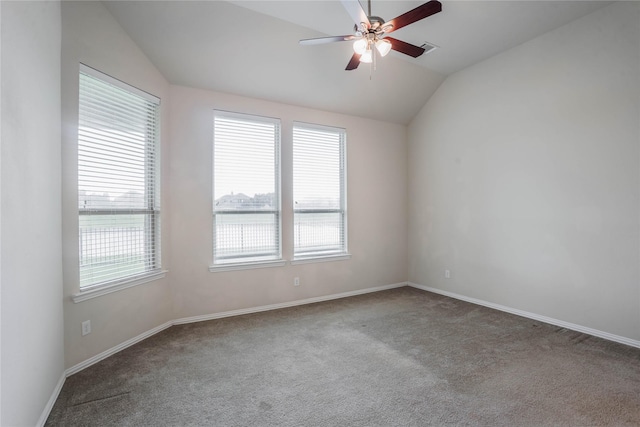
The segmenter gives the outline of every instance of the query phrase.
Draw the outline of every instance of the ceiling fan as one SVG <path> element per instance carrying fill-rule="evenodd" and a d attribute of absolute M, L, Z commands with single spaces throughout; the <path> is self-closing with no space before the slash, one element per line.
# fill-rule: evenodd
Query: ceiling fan
<path fill-rule="evenodd" d="M 385 56 L 391 49 L 416 58 L 425 52 L 424 48 L 387 36 L 387 34 L 437 13 L 443 9 L 440 1 L 432 0 L 417 7 L 387 22 L 380 17 L 371 15 L 371 0 L 368 1 L 368 15 L 357 0 L 341 0 L 344 7 L 355 23 L 354 29 L 355 35 L 350 35 L 304 39 L 299 41 L 301 45 L 314 45 L 335 42 L 355 40 L 353 47 L 355 51 L 345 70 L 355 70 L 360 62 L 369 63 L 373 62 L 375 58 L 374 48 L 379 52 L 381 56 Z"/>

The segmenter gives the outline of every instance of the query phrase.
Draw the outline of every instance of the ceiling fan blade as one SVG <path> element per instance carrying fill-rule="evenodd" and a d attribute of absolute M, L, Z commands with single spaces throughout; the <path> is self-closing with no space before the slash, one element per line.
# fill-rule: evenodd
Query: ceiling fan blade
<path fill-rule="evenodd" d="M 361 55 L 357 53 L 354 53 L 347 66 L 344 70 L 353 70 L 357 68 L 360 63 L 360 59 Z"/>
<path fill-rule="evenodd" d="M 302 45 L 313 45 L 329 43 L 333 42 L 348 41 L 358 37 L 354 35 L 345 35 L 343 36 L 336 36 L 316 38 L 306 39 L 301 40 L 298 42 Z"/>
<path fill-rule="evenodd" d="M 442 6 L 440 2 L 436 0 L 432 0 L 391 20 L 386 22 L 383 26 L 383 28 L 389 27 L 389 29 L 384 32 L 389 33 L 439 12 L 442 10 Z"/>
<path fill-rule="evenodd" d="M 391 42 L 391 47 L 392 49 L 405 54 L 411 56 L 415 58 L 421 56 L 425 51 L 425 49 L 421 47 L 390 37 L 386 37 L 383 39 Z"/>
<path fill-rule="evenodd" d="M 371 25 L 367 15 L 358 0 L 341 0 L 344 7 L 355 23 L 359 29 L 363 22 L 367 30 L 372 26 Z"/>

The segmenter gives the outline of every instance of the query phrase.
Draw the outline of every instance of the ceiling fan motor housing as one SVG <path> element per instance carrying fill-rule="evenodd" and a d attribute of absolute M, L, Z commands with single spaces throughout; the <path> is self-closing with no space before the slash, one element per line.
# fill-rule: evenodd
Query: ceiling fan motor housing
<path fill-rule="evenodd" d="M 367 28 L 366 23 L 360 23 L 360 26 L 354 24 L 354 30 L 358 35 L 358 33 L 363 35 L 369 33 L 375 33 L 379 35 L 393 28 L 393 25 L 390 24 L 385 26 L 385 21 L 381 17 L 375 16 L 367 16 L 371 27 Z"/>

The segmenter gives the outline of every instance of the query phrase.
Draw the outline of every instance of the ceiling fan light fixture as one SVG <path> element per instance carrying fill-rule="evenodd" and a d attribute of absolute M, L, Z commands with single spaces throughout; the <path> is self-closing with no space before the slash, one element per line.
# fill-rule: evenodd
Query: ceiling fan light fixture
<path fill-rule="evenodd" d="M 366 50 L 368 45 L 368 41 L 364 38 L 360 38 L 354 42 L 353 47 L 355 53 L 362 55 L 365 51 Z"/>
<path fill-rule="evenodd" d="M 390 41 L 385 39 L 379 39 L 375 44 L 378 51 L 382 57 L 386 56 L 389 52 L 391 50 L 392 46 Z"/>

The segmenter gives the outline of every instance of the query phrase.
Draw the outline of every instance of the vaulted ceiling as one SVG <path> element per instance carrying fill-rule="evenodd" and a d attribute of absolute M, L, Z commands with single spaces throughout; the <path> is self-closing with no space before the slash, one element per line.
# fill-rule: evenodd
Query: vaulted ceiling
<path fill-rule="evenodd" d="M 353 34 L 353 22 L 339 0 L 242 1 L 109 1 L 104 3 L 123 28 L 171 83 L 241 95 L 403 124 L 411 120 L 447 76 L 587 14 L 609 3 L 594 1 L 443 1 L 442 12 L 394 32 L 394 37 L 416 45 L 428 42 L 440 47 L 416 59 L 394 52 L 379 60 L 376 69 L 362 63 L 356 71 L 344 71 L 345 67 L 353 52 L 351 42 L 343 42 L 312 46 L 300 46 L 299 39 L 336 35 Z M 372 5 L 372 14 L 388 20 L 420 5 L 425 1 L 374 1 Z"/>

